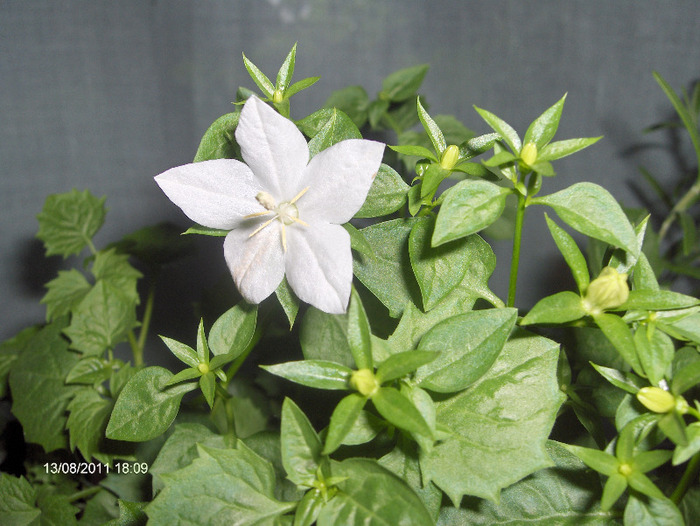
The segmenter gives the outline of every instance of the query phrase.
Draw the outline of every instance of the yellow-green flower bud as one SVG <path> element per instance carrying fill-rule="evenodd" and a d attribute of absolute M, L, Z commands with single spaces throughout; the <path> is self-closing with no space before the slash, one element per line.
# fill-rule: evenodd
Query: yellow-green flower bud
<path fill-rule="evenodd" d="M 667 413 L 673 410 L 676 406 L 676 400 L 673 394 L 658 387 L 643 387 L 637 393 L 637 398 L 645 407 L 654 412 L 659 413 Z"/>
<path fill-rule="evenodd" d="M 633 470 L 633 468 L 627 463 L 621 463 L 618 467 L 618 473 L 619 473 L 624 476 L 627 477 L 632 474 Z"/>
<path fill-rule="evenodd" d="M 520 154 L 521 159 L 526 165 L 531 166 L 536 162 L 538 154 L 537 147 L 534 143 L 528 141 L 522 148 Z"/>
<path fill-rule="evenodd" d="M 277 104 L 281 103 L 284 99 L 284 95 L 282 90 L 278 89 L 276 89 L 273 94 L 272 101 Z"/>
<path fill-rule="evenodd" d="M 601 272 L 599 276 L 589 284 L 583 302 L 583 308 L 590 314 L 597 314 L 604 310 L 614 308 L 619 306 L 626 302 L 629 296 L 629 289 L 626 273 L 618 273 L 617 270 L 611 267 L 605 267 Z"/>
<path fill-rule="evenodd" d="M 197 368 L 198 369 L 200 373 L 205 374 L 209 372 L 210 370 L 209 366 L 205 363 L 200 363 Z"/>
<path fill-rule="evenodd" d="M 440 163 L 441 168 L 448 170 L 452 170 L 456 164 L 459 158 L 459 147 L 455 145 L 451 145 L 446 148 L 442 154 L 441 158 Z"/>
<path fill-rule="evenodd" d="M 352 373 L 349 382 L 350 386 L 364 396 L 370 397 L 376 393 L 380 386 L 373 372 L 369 369 L 360 369 Z"/>

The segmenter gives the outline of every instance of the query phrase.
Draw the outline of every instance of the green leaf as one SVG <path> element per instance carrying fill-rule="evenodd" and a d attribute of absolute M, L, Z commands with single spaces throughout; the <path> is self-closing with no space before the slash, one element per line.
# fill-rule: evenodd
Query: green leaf
<path fill-rule="evenodd" d="M 65 413 L 70 401 L 80 387 L 65 385 L 65 378 L 78 361 L 79 356 L 68 350 L 67 341 L 60 335 L 64 325 L 62 319 L 51 323 L 33 335 L 17 358 L 10 372 L 9 384 L 12 395 L 12 412 L 22 425 L 25 442 L 40 444 L 47 453 L 68 446 L 64 431 L 67 420 Z"/>
<path fill-rule="evenodd" d="M 418 289 L 410 269 L 409 257 L 407 248 L 409 234 L 416 220 L 396 219 L 375 224 L 360 230 L 374 249 L 375 257 L 371 259 L 363 258 L 354 262 L 354 272 L 357 277 L 388 309 L 391 317 L 398 317 L 403 311 L 408 301 L 412 299 L 411 294 Z"/>
<path fill-rule="evenodd" d="M 194 251 L 193 239 L 183 236 L 180 228 L 171 223 L 165 222 L 141 228 L 123 237 L 120 241 L 110 244 L 109 247 L 114 247 L 118 252 L 131 255 L 150 266 L 155 267 L 172 262 L 190 254 Z"/>
<path fill-rule="evenodd" d="M 107 250 L 98 252 L 95 257 L 91 270 L 97 281 L 105 281 L 121 292 L 136 304 L 139 304 L 139 296 L 137 290 L 137 280 L 143 276 L 128 262 L 128 255 L 116 253 L 116 249 L 112 248 Z"/>
<path fill-rule="evenodd" d="M 311 526 L 316 523 L 316 520 L 322 508 L 325 504 L 323 497 L 316 489 L 312 489 L 307 491 L 299 502 L 296 509 L 294 519 L 294 526 Z"/>
<path fill-rule="evenodd" d="M 637 256 L 639 251 L 636 234 L 625 214 L 613 196 L 606 190 L 600 186 L 592 183 L 585 182 L 575 184 L 568 188 L 550 195 L 534 198 L 531 203 L 551 206 L 563 221 L 576 230 L 588 236 L 622 248 Z"/>
<path fill-rule="evenodd" d="M 447 146 L 444 135 L 438 126 L 423 107 L 419 97 L 416 99 L 417 103 L 417 110 L 419 119 L 429 138 L 437 155 L 440 156 Z"/>
<path fill-rule="evenodd" d="M 183 234 L 184 235 L 196 234 L 209 236 L 214 237 L 225 237 L 231 230 L 216 229 L 195 224 L 195 225 L 187 229 Z"/>
<path fill-rule="evenodd" d="M 594 144 L 603 137 L 581 138 L 576 138 L 552 142 L 544 146 L 539 152 L 537 156 L 538 161 L 550 161 L 557 160 L 577 152 Z"/>
<path fill-rule="evenodd" d="M 354 217 L 359 218 L 365 218 L 378 217 L 390 214 L 401 208 L 406 201 L 409 187 L 395 170 L 387 165 L 382 163 L 372 184 L 366 199 L 360 210 L 356 213 Z"/>
<path fill-rule="evenodd" d="M 294 361 L 261 367 L 272 374 L 279 376 L 291 381 L 314 388 L 332 390 L 349 390 L 348 383 L 352 369 L 338 363 L 320 360 L 304 360 L 302 361 Z"/>
<path fill-rule="evenodd" d="M 360 415 L 368 399 L 358 393 L 351 393 L 342 399 L 337 405 L 332 413 L 326 436 L 322 454 L 328 455 L 335 451 L 343 442 L 345 438 L 351 431 Z"/>
<path fill-rule="evenodd" d="M 671 390 L 676 395 L 680 395 L 696 385 L 700 384 L 700 361 L 696 361 L 689 364 L 675 372 L 671 384 Z"/>
<path fill-rule="evenodd" d="M 348 329 L 347 333 L 348 343 L 356 365 L 357 369 L 373 369 L 373 363 L 371 347 L 371 332 L 368 319 L 360 298 L 355 288 L 352 288 L 350 303 L 348 310 Z"/>
<path fill-rule="evenodd" d="M 428 437 L 432 437 L 432 431 L 421 414 L 411 401 L 402 394 L 396 389 L 389 387 L 381 387 L 371 398 L 374 405 L 380 415 L 395 426 L 413 433 L 416 433 Z"/>
<path fill-rule="evenodd" d="M 15 477 L 6 473 L 0 473 L 0 493 L 3 497 L 0 501 L 0 518 L 2 518 L 4 524 L 20 526 L 34 524 L 36 519 L 40 516 L 41 510 L 34 506 L 36 499 L 36 491 L 24 477 Z"/>
<path fill-rule="evenodd" d="M 156 524 L 234 524 L 245 526 L 272 524 L 275 518 L 293 509 L 297 504 L 280 502 L 274 496 L 275 475 L 272 464 L 255 453 L 239 440 L 236 449 L 210 449 L 199 445 L 199 457 L 188 466 L 178 471 L 160 475 L 166 486 L 146 508 L 149 520 Z"/>
<path fill-rule="evenodd" d="M 640 326 L 635 333 L 634 337 L 637 353 L 640 363 L 650 382 L 654 385 L 659 385 L 659 383 L 665 376 L 670 367 L 674 357 L 675 351 L 674 345 L 670 337 L 658 330 L 655 330 L 650 334 L 646 327 Z"/>
<path fill-rule="evenodd" d="M 278 72 L 276 80 L 276 86 L 281 89 L 286 88 L 289 84 L 293 75 L 295 67 L 295 60 L 297 43 L 295 43 L 288 54 Z"/>
<path fill-rule="evenodd" d="M 337 315 L 332 315 L 311 307 L 306 312 L 300 328 L 300 341 L 304 357 L 308 360 L 318 360 L 334 362 L 343 365 L 348 368 L 354 367 L 355 363 L 347 340 L 347 314 Z"/>
<path fill-rule="evenodd" d="M 628 482 L 626 477 L 615 471 L 608 479 L 605 484 L 601 501 L 601 508 L 606 511 L 610 509 L 626 490 Z"/>
<path fill-rule="evenodd" d="M 98 355 L 109 349 L 113 349 L 119 343 L 127 340 L 128 332 L 136 326 L 135 301 L 108 281 L 99 280 L 74 310 L 70 326 L 63 331 L 71 340 L 71 348 L 88 355 Z"/>
<path fill-rule="evenodd" d="M 497 359 L 513 328 L 517 317 L 517 310 L 509 308 L 473 311 L 449 318 L 433 327 L 420 341 L 419 349 L 440 353 L 437 359 L 419 368 L 414 379 L 423 388 L 442 393 L 447 393 L 459 391 L 470 386 L 485 374 Z"/>
<path fill-rule="evenodd" d="M 582 305 L 582 298 L 577 294 L 570 291 L 564 291 L 545 297 L 536 303 L 533 307 L 521 321 L 521 325 L 538 324 L 560 324 L 569 322 L 580 319 L 587 314 Z"/>
<path fill-rule="evenodd" d="M 309 77 L 296 82 L 285 89 L 284 94 L 284 98 L 287 99 L 309 87 L 316 83 L 321 77 Z"/>
<path fill-rule="evenodd" d="M 267 98 L 271 98 L 275 90 L 275 87 L 269 79 L 260 71 L 258 67 L 254 64 L 243 54 L 244 65 L 254 82 Z"/>
<path fill-rule="evenodd" d="M 290 331 L 293 326 L 300 307 L 300 301 L 296 296 L 290 286 L 285 276 L 275 292 L 277 298 L 286 316 L 290 326 Z"/>
<path fill-rule="evenodd" d="M 585 293 L 590 281 L 588 265 L 583 254 L 574 240 L 565 230 L 560 227 L 545 213 L 545 218 L 551 234 L 557 246 L 571 270 L 579 291 L 581 294 Z"/>
<path fill-rule="evenodd" d="M 648 385 L 649 384 L 639 377 L 631 373 L 618 371 L 620 370 L 607 367 L 601 366 L 591 362 L 591 365 L 607 380 L 613 385 L 631 394 L 635 395 L 639 390 L 639 389 Z"/>
<path fill-rule="evenodd" d="M 69 416 L 66 425 L 70 435 L 70 447 L 73 451 L 78 448 L 83 457 L 89 462 L 94 458 L 101 462 L 110 462 L 111 456 L 105 450 L 104 446 L 108 440 L 104 439 L 104 434 L 113 406 L 113 401 L 100 396 L 97 391 L 91 388 L 85 388 L 80 390 L 68 405 Z"/>
<path fill-rule="evenodd" d="M 442 507 L 439 524 L 444 526 L 453 525 L 469 525 L 478 526 L 535 524 L 550 526 L 609 526 L 614 523 L 618 515 L 617 511 L 605 512 L 600 509 L 599 503 L 601 492 L 600 476 L 588 468 L 576 457 L 557 442 L 549 441 L 546 450 L 556 465 L 536 472 L 502 491 L 499 504 L 473 497 L 467 497 L 460 508 Z"/>
<path fill-rule="evenodd" d="M 614 310 L 652 310 L 650 311 L 680 309 L 694 306 L 700 304 L 700 299 L 672 291 L 668 290 L 632 290 L 626 302 Z"/>
<path fill-rule="evenodd" d="M 403 101 L 413 97 L 422 83 L 425 76 L 429 68 L 429 64 L 422 64 L 393 72 L 384 79 L 382 85 L 382 90 L 379 95 L 380 99 L 395 102 Z"/>
<path fill-rule="evenodd" d="M 454 434 L 434 446 L 430 455 L 421 456 L 421 464 L 424 480 L 432 480 L 458 505 L 463 495 L 467 494 L 497 500 L 501 489 L 542 468 L 553 465 L 544 447 L 558 410 L 564 399 L 557 380 L 558 345 L 548 339 L 519 330 L 506 344 L 498 358 L 487 372 L 470 387 L 437 403 L 437 425 L 447 427 Z"/>
<path fill-rule="evenodd" d="M 216 159 L 236 159 L 240 158 L 241 150 L 236 141 L 235 131 L 240 115 L 240 111 L 223 115 L 214 121 L 204 134 L 194 157 L 194 162 L 209 161 Z"/>
<path fill-rule="evenodd" d="M 483 180 L 465 180 L 452 187 L 443 194 L 445 198 L 438 214 L 432 241 L 434 247 L 452 240 L 464 237 L 479 231 L 493 223 L 501 214 L 505 206 L 506 197 L 510 194 L 509 190 Z"/>
<path fill-rule="evenodd" d="M 475 109 L 488 125 L 496 132 L 497 132 L 510 148 L 514 154 L 519 154 L 522 147 L 521 141 L 516 131 L 507 123 L 495 115 L 485 110 L 475 107 Z"/>
<path fill-rule="evenodd" d="M 338 484 L 339 491 L 322 509 L 317 522 L 318 526 L 332 526 L 356 524 L 379 525 L 428 526 L 435 523 L 418 496 L 403 480 L 372 460 L 366 459 L 352 458 L 339 463 L 332 463 L 332 477 L 341 477 L 346 479 Z"/>
<path fill-rule="evenodd" d="M 646 451 L 639 454 L 634 458 L 633 464 L 633 468 L 643 473 L 650 471 L 659 467 L 669 461 L 673 455 L 673 451 L 663 450 L 654 450 L 652 451 Z"/>
<path fill-rule="evenodd" d="M 120 499 L 118 500 L 119 512 L 119 516 L 104 524 L 103 526 L 145 526 L 148 519 L 144 511 L 145 503 L 141 503 L 131 502 Z"/>
<path fill-rule="evenodd" d="M 681 100 L 669 84 L 657 72 L 653 72 L 654 77 L 676 110 L 690 136 L 695 152 L 696 157 L 700 160 L 700 134 L 698 130 L 697 122 L 686 108 Z"/>
<path fill-rule="evenodd" d="M 109 379 L 112 374 L 114 362 L 109 362 L 101 358 L 93 356 L 81 359 L 69 372 L 65 380 L 67 384 L 77 384 L 90 385 L 103 382 Z"/>
<path fill-rule="evenodd" d="M 347 231 L 350 236 L 351 249 L 354 250 L 363 256 L 366 256 L 370 258 L 374 257 L 373 249 L 360 230 L 356 228 L 350 223 L 346 223 L 341 226 Z"/>
<path fill-rule="evenodd" d="M 410 232 L 408 247 L 411 266 L 421 291 L 424 310 L 428 311 L 434 307 L 461 282 L 469 265 L 468 257 L 469 253 L 466 240 L 461 240 L 435 247 L 430 246 L 436 221 L 431 217 L 418 219 Z"/>
<path fill-rule="evenodd" d="M 350 139 L 361 139 L 362 135 L 349 117 L 341 111 L 334 108 L 330 109 L 326 108 L 318 111 L 310 115 L 298 123 L 299 128 L 306 134 L 311 137 L 309 144 L 310 156 L 312 157 L 321 151 L 343 140 Z"/>
<path fill-rule="evenodd" d="M 658 426 L 666 436 L 678 446 L 688 446 L 688 438 L 686 432 L 686 426 L 683 417 L 676 411 L 671 411 L 660 418 L 658 422 Z"/>
<path fill-rule="evenodd" d="M 253 339 L 256 327 L 258 310 L 256 305 L 251 305 L 242 301 L 223 314 L 215 321 L 210 331 L 208 341 L 210 350 L 215 356 L 229 354 L 234 358 L 242 354 L 248 347 Z"/>
<path fill-rule="evenodd" d="M 117 400 L 106 430 L 106 436 L 111 439 L 139 442 L 143 442 L 159 436 L 166 431 L 177 415 L 182 397 L 185 393 L 196 388 L 197 383 L 182 384 L 165 389 L 163 387 L 173 375 L 168 370 L 161 367 L 147 367 L 134 375 L 123 388 Z"/>
<path fill-rule="evenodd" d="M 566 93 L 559 101 L 549 108 L 530 124 L 525 134 L 523 141 L 525 144 L 530 143 L 534 143 L 539 151 L 541 149 L 552 140 L 557 130 L 566 97 Z"/>
<path fill-rule="evenodd" d="M 625 526 L 635 526 L 639 525 L 658 526 L 684 526 L 685 523 L 681 514 L 677 507 L 670 499 L 664 498 L 649 498 L 642 495 L 631 493 L 624 512 L 624 522 Z"/>
<path fill-rule="evenodd" d="M 381 383 L 388 382 L 402 377 L 414 371 L 421 366 L 431 362 L 437 358 L 438 353 L 430 351 L 416 350 L 393 354 L 378 366 L 376 373 L 377 380 Z"/>
<path fill-rule="evenodd" d="M 425 199 L 432 199 L 440 184 L 449 176 L 451 172 L 441 167 L 441 165 L 436 163 L 431 163 L 423 170 L 421 175 L 422 179 L 421 186 L 421 197 Z"/>
<path fill-rule="evenodd" d="M 350 86 L 333 92 L 324 104 L 324 108 L 336 108 L 347 114 L 357 127 L 360 128 L 367 122 L 368 115 L 367 111 L 369 104 L 369 98 L 364 88 L 360 86 Z"/>
<path fill-rule="evenodd" d="M 389 146 L 390 149 L 407 156 L 415 156 L 419 157 L 426 158 L 435 162 L 439 161 L 434 152 L 423 146 L 410 144 L 405 144 L 403 145 Z"/>
<path fill-rule="evenodd" d="M 210 408 L 214 408 L 213 407 L 215 392 L 216 382 L 215 377 L 213 372 L 210 371 L 200 376 L 198 384 L 201 391 L 206 401 Z"/>
<path fill-rule="evenodd" d="M 666 498 L 659 488 L 645 475 L 639 471 L 634 470 L 627 478 L 629 486 L 638 491 L 650 497 L 660 499 Z"/>
<path fill-rule="evenodd" d="M 0 399 L 4 399 L 7 395 L 8 381 L 10 370 L 27 343 L 28 343 L 40 328 L 37 326 L 31 326 L 21 331 L 13 337 L 0 343 Z"/>
<path fill-rule="evenodd" d="M 185 344 L 170 338 L 162 336 L 160 336 L 161 339 L 173 354 L 176 357 L 182 362 L 191 367 L 197 368 L 200 362 L 197 356 L 196 351 L 189 346 Z"/>
<path fill-rule="evenodd" d="M 623 359 L 630 365 L 637 374 L 643 375 L 642 368 L 637 353 L 633 335 L 626 323 L 618 316 L 612 314 L 602 313 L 593 317 L 595 322 L 615 348 Z"/>
<path fill-rule="evenodd" d="M 614 456 L 607 452 L 595 449 L 566 444 L 562 444 L 564 448 L 576 456 L 589 467 L 606 476 L 611 476 L 618 472 L 619 460 Z"/>
<path fill-rule="evenodd" d="M 700 422 L 695 422 L 687 426 L 686 430 L 687 446 L 677 445 L 673 453 L 672 463 L 675 467 L 687 461 L 700 451 Z"/>
<path fill-rule="evenodd" d="M 57 277 L 46 284 L 48 290 L 46 294 L 39 302 L 45 304 L 47 308 L 46 316 L 47 322 L 69 313 L 72 309 L 76 307 L 90 290 L 92 286 L 85 278 L 82 273 L 74 269 L 66 271 L 59 271 Z"/>
<path fill-rule="evenodd" d="M 316 473 L 321 461 L 322 444 L 317 434 L 306 416 L 296 404 L 290 398 L 285 398 L 282 408 L 280 439 L 281 445 L 282 461 L 288 478 L 297 485 L 303 485 L 311 487 L 316 477 Z"/>
<path fill-rule="evenodd" d="M 375 438 L 382 430 L 386 429 L 387 425 L 385 421 L 368 411 L 362 410 L 355 422 L 353 427 L 347 435 L 342 440 L 342 445 L 356 445 L 365 444 Z"/>

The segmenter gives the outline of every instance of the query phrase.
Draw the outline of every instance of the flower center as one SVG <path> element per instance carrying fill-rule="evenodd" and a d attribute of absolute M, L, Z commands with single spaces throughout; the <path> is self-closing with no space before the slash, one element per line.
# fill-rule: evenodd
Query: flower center
<path fill-rule="evenodd" d="M 257 217 L 273 213 L 275 214 L 273 218 L 266 221 L 251 233 L 249 237 L 253 236 L 272 223 L 275 219 L 279 220 L 282 225 L 281 237 L 284 253 L 287 249 L 285 227 L 294 223 L 298 223 L 304 226 L 308 226 L 308 224 L 299 218 L 299 212 L 295 203 L 308 191 L 309 187 L 306 187 L 291 200 L 287 202 L 283 202 L 277 205 L 274 199 L 269 193 L 262 191 L 256 195 L 256 199 L 266 210 L 262 212 L 255 213 L 244 216 L 244 219 Z"/>

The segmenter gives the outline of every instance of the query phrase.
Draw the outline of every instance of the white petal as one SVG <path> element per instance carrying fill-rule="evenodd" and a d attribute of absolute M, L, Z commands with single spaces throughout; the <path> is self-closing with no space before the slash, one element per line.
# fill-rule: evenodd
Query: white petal
<path fill-rule="evenodd" d="M 265 191 L 269 192 L 278 202 L 294 198 L 293 192 L 298 188 L 298 183 L 309 160 L 309 150 L 305 139 L 294 123 L 280 115 L 274 110 L 255 97 L 251 97 L 244 105 L 235 134 L 237 141 L 241 148 L 241 153 L 244 160 L 252 170 Z"/>
<path fill-rule="evenodd" d="M 295 294 L 302 300 L 327 313 L 337 314 L 346 312 L 349 299 L 352 281 L 352 259 L 349 234 L 341 226 L 323 223 L 316 223 L 308 226 L 292 225 L 286 229 L 287 244 L 286 263 L 285 267 L 287 279 Z"/>
<path fill-rule="evenodd" d="M 232 230 L 226 237 L 224 243 L 224 252 L 226 261 L 237 287 L 241 294 L 249 303 L 258 304 L 274 292 L 281 282 L 284 275 L 284 255 L 280 238 L 281 223 L 277 219 L 250 238 L 249 236 L 263 221 L 254 222 L 253 226 Z"/>
<path fill-rule="evenodd" d="M 338 143 L 317 154 L 308 165 L 302 185 L 310 189 L 298 202 L 300 218 L 306 221 L 321 220 L 337 224 L 341 224 L 350 220 L 363 204 L 381 163 L 385 144 L 373 141 L 354 139 L 349 139 Z"/>
<path fill-rule="evenodd" d="M 253 174 L 246 165 L 236 160 L 228 159 L 219 159 L 189 164 L 173 168 L 155 177 L 156 182 L 171 201 L 181 208 L 188 217 L 199 224 L 212 228 L 232 229 L 241 216 L 258 211 L 262 209 L 255 199 L 255 196 L 261 189 L 255 180 Z"/>

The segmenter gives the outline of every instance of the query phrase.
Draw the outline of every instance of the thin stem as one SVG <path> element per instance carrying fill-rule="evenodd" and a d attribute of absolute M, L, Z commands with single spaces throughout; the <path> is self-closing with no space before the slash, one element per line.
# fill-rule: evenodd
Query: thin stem
<path fill-rule="evenodd" d="M 137 351 L 134 352 L 134 356 L 135 366 L 139 366 L 143 364 L 143 354 L 147 336 L 151 320 L 154 303 L 155 291 L 155 277 L 153 277 L 150 282 L 148 294 L 144 310 L 142 322 L 137 345 Z"/>
<path fill-rule="evenodd" d="M 698 179 L 685 194 L 676 204 L 663 222 L 659 232 L 659 239 L 663 240 L 676 217 L 680 213 L 688 209 L 700 196 L 700 173 Z"/>
<path fill-rule="evenodd" d="M 683 475 L 676 488 L 670 498 L 677 506 L 683 498 L 689 487 L 693 483 L 700 473 L 700 453 L 696 453 L 689 462 Z"/>
<path fill-rule="evenodd" d="M 95 486 L 90 488 L 77 492 L 67 497 L 67 501 L 70 503 L 80 500 L 85 499 L 99 492 L 102 488 L 99 486 Z"/>
<path fill-rule="evenodd" d="M 518 202 L 515 221 L 515 230 L 514 235 L 509 286 L 507 306 L 512 308 L 515 304 L 515 301 L 519 263 L 522 233 L 526 203 L 526 197 L 522 194 L 518 192 Z"/>

